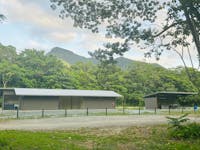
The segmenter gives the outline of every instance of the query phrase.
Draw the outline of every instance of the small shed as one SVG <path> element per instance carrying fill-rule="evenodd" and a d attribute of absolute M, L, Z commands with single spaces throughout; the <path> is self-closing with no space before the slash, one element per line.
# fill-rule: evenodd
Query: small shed
<path fill-rule="evenodd" d="M 26 88 L 12 88 L 8 89 L 0 89 L 0 94 L 3 98 L 2 109 L 13 109 L 17 107 L 22 110 L 36 110 L 47 109 L 51 110 L 56 109 L 86 109 L 84 108 L 96 109 L 115 108 L 115 102 L 117 98 L 122 97 L 121 95 L 113 91 L 97 90 L 85 90 L 63 89 L 46 89 Z"/>
<path fill-rule="evenodd" d="M 198 93 L 192 92 L 176 92 L 160 91 L 162 92 L 158 92 L 144 96 L 145 108 L 148 109 L 153 109 L 157 108 L 161 109 L 165 108 L 169 108 L 169 106 L 174 106 L 178 105 L 178 98 L 181 97 L 190 95 L 194 95 Z"/>

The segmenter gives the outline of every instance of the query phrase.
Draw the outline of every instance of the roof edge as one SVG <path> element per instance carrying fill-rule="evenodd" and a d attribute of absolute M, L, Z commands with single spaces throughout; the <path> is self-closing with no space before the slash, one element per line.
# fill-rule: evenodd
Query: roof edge
<path fill-rule="evenodd" d="M 117 92 L 109 90 L 89 90 L 73 89 L 55 89 L 39 88 L 12 88 L 13 91 L 14 89 L 15 94 L 18 95 L 32 96 L 36 96 L 35 94 L 31 95 L 29 92 L 29 90 L 33 90 L 35 92 L 36 90 L 40 90 L 40 91 L 44 90 L 44 94 L 47 91 L 51 91 L 52 89 L 52 93 L 54 90 L 56 93 L 59 92 L 66 91 L 70 92 L 70 91 L 74 92 L 74 91 L 78 92 L 79 91 L 83 93 L 83 92 L 96 92 L 94 91 L 99 92 L 109 92 L 112 94 L 110 95 L 105 95 L 105 96 L 103 95 L 99 96 L 98 94 L 95 96 L 100 97 L 113 97 L 117 98 L 119 97 L 123 97 L 122 95 L 117 93 Z M 28 93 L 26 94 L 19 93 L 16 91 L 21 90 L 22 90 L 26 91 L 26 89 Z M 39 91 L 38 96 L 47 96 L 49 95 L 41 94 Z M 56 96 L 63 96 L 62 94 L 60 95 L 59 94 L 57 95 L 55 93 L 55 97 Z M 84 93 L 83 95 L 81 94 L 79 95 L 78 93 L 77 96 L 85 96 Z M 53 96 L 53 95 L 50 94 L 49 96 Z M 86 95 L 89 97 L 90 97 L 90 95 Z M 92 94 L 91 97 L 94 97 Z M 74 96 L 73 94 L 72 96 Z"/>
<path fill-rule="evenodd" d="M 197 92 L 183 92 L 169 91 L 161 91 L 157 92 L 150 94 L 144 96 L 143 98 L 147 98 L 153 96 L 155 96 L 159 94 L 181 94 L 185 95 L 183 94 L 188 95 L 196 95 L 199 93 Z"/>

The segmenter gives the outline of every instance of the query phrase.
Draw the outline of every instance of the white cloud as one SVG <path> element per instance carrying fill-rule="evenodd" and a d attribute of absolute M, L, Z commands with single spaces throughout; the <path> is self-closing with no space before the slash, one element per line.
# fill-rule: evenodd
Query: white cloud
<path fill-rule="evenodd" d="M 108 41 L 109 40 L 103 36 L 105 35 L 93 34 L 91 31 L 74 28 L 72 20 L 68 19 L 62 20 L 62 19 L 58 17 L 58 13 L 53 11 L 50 7 L 49 1 L 48 0 L 44 1 L 46 2 L 37 0 L 35 1 L 23 0 L 1 0 L 0 5 L 4 8 L 3 11 L 6 15 L 8 19 L 8 22 L 13 24 L 16 23 L 22 24 L 27 30 L 28 28 L 29 33 L 24 33 L 29 35 L 32 39 L 30 40 L 41 41 L 47 40 L 50 42 L 54 43 L 63 44 L 63 43 L 67 44 L 70 42 L 77 41 L 80 45 L 79 44 L 80 49 L 85 49 L 89 51 L 95 50 L 96 49 L 100 47 L 103 43 Z M 109 41 L 113 42 L 118 40 L 120 39 L 110 39 Z M 32 45 L 28 46 L 30 47 L 33 45 L 30 43 Z M 23 30 L 23 27 L 22 29 L 19 30 Z"/>
<path fill-rule="evenodd" d="M 49 9 L 45 9 L 41 6 L 39 1 L 33 2 L 34 1 L 31 2 L 27 0 L 1 0 L 0 4 L 4 9 L 4 13 L 6 14 L 9 23 L 18 23 L 22 24 L 28 28 L 30 33 L 32 37 L 38 37 L 40 38 L 52 40 L 56 42 L 67 42 L 77 38 L 76 31 L 76 30 L 73 26 L 71 21 L 69 20 L 63 20 L 58 17 L 56 13 L 51 10 L 48 0 L 45 4 L 49 6 Z"/>
<path fill-rule="evenodd" d="M 85 30 L 81 30 L 73 27 L 73 22 L 69 19 L 62 20 L 58 16 L 58 12 L 54 12 L 50 7 L 49 0 L 36 0 L 32 1 L 28 0 L 0 0 L 0 7 L 1 13 L 5 14 L 7 18 L 7 24 L 18 24 L 19 30 L 21 30 L 23 34 L 27 34 L 27 41 L 21 43 L 25 45 L 20 46 L 20 50 L 22 47 L 27 48 L 31 48 L 44 49 L 48 50 L 54 46 L 61 46 L 65 48 L 71 47 L 73 51 L 87 55 L 87 51 L 92 51 L 101 47 L 104 42 L 112 41 L 111 42 L 121 41 L 121 39 L 109 39 L 105 38 L 103 34 L 92 34 L 91 31 Z M 160 61 L 156 61 L 154 57 L 145 61 L 147 62 L 158 63 L 165 66 L 170 67 L 177 65 L 182 64 L 180 60 L 174 52 L 171 51 L 164 53 L 161 57 Z M 133 46 L 132 50 L 125 55 L 126 57 L 137 60 L 144 61 L 144 54 L 143 56 L 144 51 L 134 47 Z M 159 15 L 157 25 L 166 17 L 162 13 Z M 192 57 L 196 58 L 197 54 L 195 50 L 190 46 Z M 18 35 L 16 35 L 16 38 L 23 38 Z M 189 64 L 188 59 L 187 62 Z"/>
<path fill-rule="evenodd" d="M 45 50 L 52 48 L 50 47 L 49 46 L 49 45 L 38 42 L 33 40 L 30 40 L 26 42 L 26 48 L 28 49 L 32 49 Z"/>
<path fill-rule="evenodd" d="M 78 37 L 77 33 L 71 32 L 72 33 L 67 33 L 65 34 L 64 32 L 64 34 L 60 32 L 52 32 L 50 33 L 49 34 L 49 38 L 55 41 L 63 42 L 67 42 L 71 41 L 76 38 Z"/>

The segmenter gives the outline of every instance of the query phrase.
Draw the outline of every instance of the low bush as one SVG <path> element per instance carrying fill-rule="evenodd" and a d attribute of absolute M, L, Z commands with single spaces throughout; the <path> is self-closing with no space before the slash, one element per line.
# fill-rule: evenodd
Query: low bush
<path fill-rule="evenodd" d="M 185 114 L 179 117 L 168 117 L 166 118 L 170 121 L 168 121 L 170 125 L 170 128 L 174 128 L 172 129 L 177 130 L 182 127 L 183 127 L 183 123 L 187 122 L 187 121 L 190 119 L 185 117 L 189 114 Z"/>
<path fill-rule="evenodd" d="M 179 128 L 175 129 L 170 129 L 170 131 L 169 132 L 171 137 L 178 139 L 183 139 L 190 138 L 194 139 L 196 138 L 200 138 L 200 124 L 194 123 L 191 123 L 184 125 Z"/>
<path fill-rule="evenodd" d="M 182 139 L 191 138 L 191 139 L 200 138 L 200 124 L 194 123 L 187 123 L 186 125 L 186 123 L 189 119 L 185 117 L 189 114 L 184 114 L 186 115 L 183 115 L 179 117 L 173 118 L 175 117 L 167 117 L 169 120 L 170 127 L 167 129 L 169 129 L 169 133 L 171 137 L 178 139 Z"/>

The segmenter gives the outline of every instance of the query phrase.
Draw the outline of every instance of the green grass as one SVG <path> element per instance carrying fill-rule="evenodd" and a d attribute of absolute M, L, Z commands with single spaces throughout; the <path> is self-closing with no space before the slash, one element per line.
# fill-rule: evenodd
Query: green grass
<path fill-rule="evenodd" d="M 129 150 L 135 149 L 141 150 L 145 149 L 146 150 L 150 150 L 154 149 L 155 150 L 176 149 L 180 150 L 184 149 L 191 150 L 199 149 L 200 139 L 195 139 L 179 140 L 171 138 L 167 130 L 168 126 L 164 125 L 159 126 L 141 127 L 131 127 L 124 129 L 115 128 L 101 129 L 98 128 L 94 129 L 86 129 L 86 128 L 78 130 L 66 131 L 37 131 L 33 132 L 29 131 L 0 131 L 0 150 L 61 150 L 80 150 L 88 149 L 111 150 Z"/>

